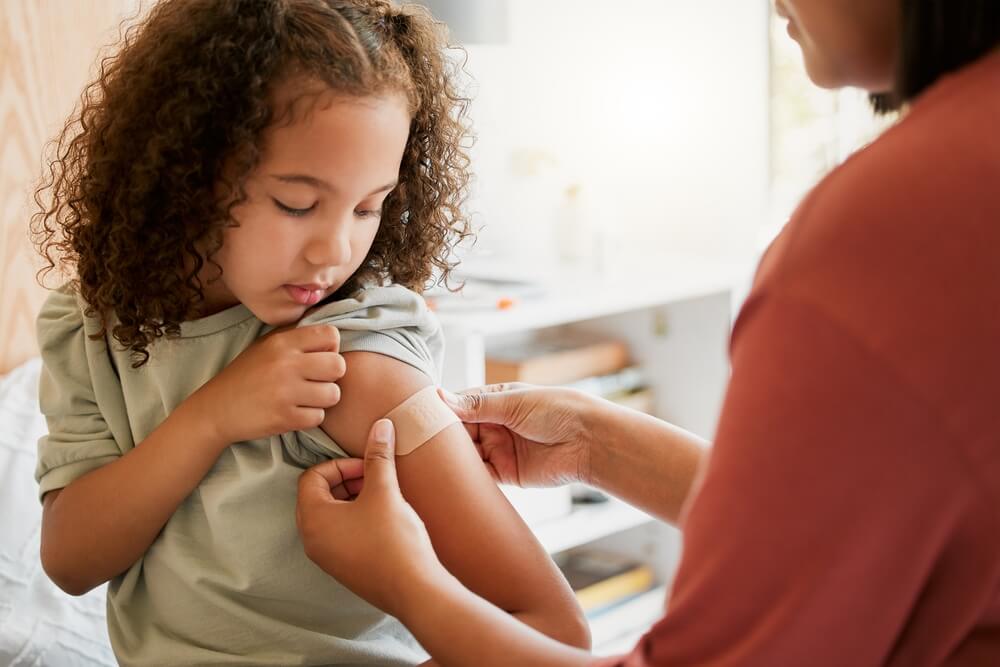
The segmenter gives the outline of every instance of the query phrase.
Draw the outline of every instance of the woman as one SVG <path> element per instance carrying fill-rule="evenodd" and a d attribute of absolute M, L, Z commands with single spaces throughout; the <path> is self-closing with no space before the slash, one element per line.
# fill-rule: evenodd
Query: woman
<path fill-rule="evenodd" d="M 1000 352 L 1000 132 L 1000 5 L 994 0 L 778 0 L 777 10 L 802 48 L 810 77 L 822 87 L 859 86 L 873 93 L 880 109 L 905 108 L 905 118 L 868 148 L 853 156 L 813 190 L 767 253 L 732 335 L 732 376 L 710 460 L 698 440 L 668 425 L 567 391 L 516 387 L 482 390 L 452 401 L 498 478 L 527 485 L 583 479 L 682 527 L 685 551 L 664 615 L 630 655 L 599 662 L 603 665 L 747 664 L 772 665 L 1000 665 Z M 314 468 L 300 482 L 299 519 L 308 553 L 324 570 L 404 622 L 441 665 L 582 665 L 591 658 L 521 626 L 466 590 L 437 563 L 421 525 L 396 488 L 386 422 L 377 423 L 369 446 L 364 490 L 352 504 L 333 500 L 330 486 L 357 490 L 360 464 Z M 358 532 L 373 513 L 391 516 L 374 535 Z"/>

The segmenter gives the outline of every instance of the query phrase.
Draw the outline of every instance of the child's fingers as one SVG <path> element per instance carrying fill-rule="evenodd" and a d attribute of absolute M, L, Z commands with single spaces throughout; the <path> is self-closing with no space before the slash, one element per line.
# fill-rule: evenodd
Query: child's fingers
<path fill-rule="evenodd" d="M 303 405 L 304 401 L 297 401 L 298 405 L 293 408 L 287 422 L 281 427 L 281 432 L 306 430 L 321 426 L 325 419 L 326 415 L 325 408 L 321 406 Z"/>
<path fill-rule="evenodd" d="M 302 377 L 309 380 L 332 382 L 341 379 L 346 372 L 346 362 L 343 356 L 335 352 L 314 352 L 302 355 L 298 362 Z"/>
<path fill-rule="evenodd" d="M 358 481 L 364 478 L 364 460 L 355 458 L 330 459 L 309 469 L 318 474 L 327 481 L 329 487 L 341 485 L 353 480 Z"/>
<path fill-rule="evenodd" d="M 321 324 L 323 325 L 311 325 L 298 328 L 288 334 L 295 337 L 295 341 L 304 352 L 338 352 L 340 345 L 340 334 L 338 329 L 331 325 Z"/>
<path fill-rule="evenodd" d="M 314 467 L 303 472 L 300 476 L 298 486 L 298 504 L 300 509 L 305 506 L 313 505 L 317 503 L 327 503 L 334 500 L 330 485 L 323 476 L 316 471 Z"/>
<path fill-rule="evenodd" d="M 333 382 L 307 381 L 295 390 L 295 403 L 302 408 L 313 408 L 324 409 L 329 408 L 339 403 L 341 396 L 340 386 Z"/>
<path fill-rule="evenodd" d="M 349 479 L 345 481 L 344 486 L 352 497 L 356 496 L 361 493 L 364 486 L 364 477 L 360 477 L 355 479 Z M 363 460 L 357 460 L 363 469 Z"/>
<path fill-rule="evenodd" d="M 336 499 L 342 501 L 347 501 L 352 499 L 352 496 L 346 488 L 345 485 L 339 485 L 331 488 L 330 491 L 332 496 Z"/>
<path fill-rule="evenodd" d="M 299 502 L 307 504 L 318 502 L 329 502 L 333 500 L 350 500 L 359 493 L 363 486 L 364 462 L 360 459 L 334 459 L 319 464 L 303 472 L 299 480 Z"/>

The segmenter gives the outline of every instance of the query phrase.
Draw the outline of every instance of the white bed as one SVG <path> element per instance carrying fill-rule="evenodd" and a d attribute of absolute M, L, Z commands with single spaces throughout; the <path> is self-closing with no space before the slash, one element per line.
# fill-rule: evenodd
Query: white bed
<path fill-rule="evenodd" d="M 37 486 L 33 477 L 36 459 L 36 442 L 46 428 L 38 407 L 37 394 L 40 360 L 35 357 L 0 378 L 0 666 L 33 667 L 90 667 L 116 664 L 108 640 L 105 619 L 105 585 L 81 597 L 68 596 L 49 581 L 41 567 L 39 553 L 41 507 L 37 498 Z"/>
<path fill-rule="evenodd" d="M 0 666 L 67 667 L 116 664 L 106 639 L 104 587 L 78 599 L 65 594 L 48 581 L 38 559 L 40 511 L 34 477 L 37 439 L 46 427 L 37 407 L 38 352 L 34 334 L 36 315 L 46 294 L 34 281 L 40 262 L 28 239 L 28 221 L 35 208 L 31 194 L 43 168 L 39 159 L 45 144 L 57 132 L 76 103 L 84 84 L 92 78 L 92 67 L 100 46 L 115 40 L 121 19 L 137 14 L 135 0 L 96 0 L 85 2 L 0 1 L 0 106 L 6 113 L 0 144 L 3 167 L 0 171 Z M 49 284 L 59 284 L 58 276 L 51 277 Z"/>

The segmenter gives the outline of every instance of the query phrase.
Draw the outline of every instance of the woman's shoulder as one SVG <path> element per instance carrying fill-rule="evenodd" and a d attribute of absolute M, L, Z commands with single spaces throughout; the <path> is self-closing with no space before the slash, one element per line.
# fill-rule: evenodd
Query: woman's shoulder
<path fill-rule="evenodd" d="M 802 203 L 763 260 L 749 301 L 759 303 L 774 295 L 813 307 L 813 312 L 832 321 L 872 349 L 896 356 L 907 351 L 936 349 L 941 341 L 963 336 L 970 342 L 977 332 L 997 322 L 984 322 L 982 304 L 1000 298 L 995 289 L 996 250 L 1000 244 L 1000 135 L 991 129 L 1000 113 L 1000 86 L 977 102 L 968 98 L 986 71 L 1000 73 L 1000 58 L 994 56 L 987 68 L 958 74 L 921 98 L 906 117 L 823 179 Z"/>
<path fill-rule="evenodd" d="M 1000 116 L 1000 85 L 984 92 L 978 84 L 992 76 L 1000 81 L 1000 53 L 942 81 L 920 98 L 905 117 L 826 176 L 804 200 L 771 250 L 766 262 L 769 274 L 785 276 L 788 283 L 822 270 L 845 279 L 848 271 L 872 278 L 890 275 L 893 263 L 906 272 L 922 262 L 943 270 L 949 261 L 949 245 L 961 246 L 964 256 L 973 259 L 1000 243 L 1000 193 L 994 184 L 1000 181 L 1000 133 L 994 132 L 995 119 Z M 967 247 L 970 238 L 980 239 L 976 247 Z"/>

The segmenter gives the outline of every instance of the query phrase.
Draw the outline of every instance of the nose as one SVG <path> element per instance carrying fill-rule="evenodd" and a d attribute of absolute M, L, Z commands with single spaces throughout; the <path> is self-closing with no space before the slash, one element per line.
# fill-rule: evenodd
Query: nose
<path fill-rule="evenodd" d="M 338 266 L 346 264 L 350 261 L 352 253 L 351 246 L 351 227 L 352 217 L 338 217 L 318 225 L 305 250 L 305 258 L 310 264 L 318 266 Z"/>

